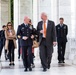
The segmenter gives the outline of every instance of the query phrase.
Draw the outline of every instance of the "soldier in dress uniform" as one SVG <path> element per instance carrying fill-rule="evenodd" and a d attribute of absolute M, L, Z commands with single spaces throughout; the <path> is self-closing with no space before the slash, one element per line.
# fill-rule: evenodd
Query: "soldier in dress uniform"
<path fill-rule="evenodd" d="M 58 60 L 59 62 L 57 63 L 65 63 L 65 62 L 64 59 L 65 61 L 64 55 L 65 57 L 65 52 L 67 39 L 68 29 L 67 25 L 62 22 L 64 22 L 64 18 L 60 18 L 59 21 L 60 19 L 60 25 L 59 23 L 56 27 L 57 36 L 58 48 Z"/>
<path fill-rule="evenodd" d="M 22 49 L 22 57 L 25 70 L 23 71 L 28 71 L 29 68 L 29 71 L 32 71 L 31 65 L 32 51 L 32 47 L 33 43 L 32 39 L 34 38 L 32 30 L 30 27 L 29 22 L 29 17 L 27 16 L 25 16 L 24 21 L 23 25 L 22 23 L 21 25 L 17 32 L 17 35 L 20 35 L 21 40 L 21 44 L 20 45 Z"/>

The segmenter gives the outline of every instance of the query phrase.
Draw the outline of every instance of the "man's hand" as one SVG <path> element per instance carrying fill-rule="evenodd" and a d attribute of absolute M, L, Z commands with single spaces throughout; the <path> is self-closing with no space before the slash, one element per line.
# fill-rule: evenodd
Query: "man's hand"
<path fill-rule="evenodd" d="M 56 46 L 57 44 L 57 42 L 53 42 L 53 45 Z"/>
<path fill-rule="evenodd" d="M 20 34 L 19 36 L 18 34 L 18 38 L 21 38 Z"/>
<path fill-rule="evenodd" d="M 24 35 L 23 39 L 26 40 L 29 38 L 25 36 Z"/>
<path fill-rule="evenodd" d="M 32 35 L 31 38 L 32 40 L 34 37 L 34 35 Z"/>
<path fill-rule="evenodd" d="M 39 32 L 43 34 L 43 30 L 42 30 Z"/>

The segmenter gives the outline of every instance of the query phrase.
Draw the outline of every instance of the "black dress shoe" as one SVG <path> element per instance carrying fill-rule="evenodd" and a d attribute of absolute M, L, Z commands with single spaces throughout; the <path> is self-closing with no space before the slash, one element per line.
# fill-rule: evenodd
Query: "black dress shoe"
<path fill-rule="evenodd" d="M 7 62 L 8 57 L 7 59 L 7 54 L 5 54 L 5 59 Z"/>
<path fill-rule="evenodd" d="M 8 58 L 5 58 L 6 62 Z"/>
<path fill-rule="evenodd" d="M 50 65 L 48 65 L 48 69 L 50 69 Z"/>
<path fill-rule="evenodd" d="M 20 57 L 18 55 L 18 59 L 20 59 Z"/>
<path fill-rule="evenodd" d="M 11 64 L 10 62 L 9 66 L 13 65 Z"/>
<path fill-rule="evenodd" d="M 60 63 L 62 63 L 62 61 L 57 62 Z"/>
<path fill-rule="evenodd" d="M 16 64 L 12 63 L 13 66 L 16 66 L 14 65 Z"/>
<path fill-rule="evenodd" d="M 32 71 L 32 68 L 30 66 L 29 71 Z"/>
<path fill-rule="evenodd" d="M 63 60 L 62 63 L 65 63 Z"/>
<path fill-rule="evenodd" d="M 26 67 L 24 71 L 26 71 L 24 72 L 28 71 Z"/>
<path fill-rule="evenodd" d="M 46 72 L 48 70 L 45 68 L 43 68 L 43 71 Z"/>

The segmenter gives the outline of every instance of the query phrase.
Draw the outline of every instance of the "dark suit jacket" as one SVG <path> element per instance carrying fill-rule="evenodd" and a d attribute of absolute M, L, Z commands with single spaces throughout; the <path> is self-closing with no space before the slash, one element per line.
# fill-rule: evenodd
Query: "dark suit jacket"
<path fill-rule="evenodd" d="M 29 24 L 27 28 L 23 22 L 23 24 L 22 23 L 18 29 L 17 34 L 18 36 L 19 34 L 21 36 L 20 40 L 21 38 L 20 46 L 26 46 L 34 44 L 33 43 L 32 38 L 31 40 L 31 35 L 33 35 L 33 32 L 31 28 L 30 29 L 30 25 Z M 27 40 L 23 40 L 23 36 L 27 36 L 29 38 Z"/>
<path fill-rule="evenodd" d="M 63 24 L 62 28 L 59 23 L 56 27 L 57 37 L 57 42 L 63 42 L 61 41 L 66 42 L 67 42 L 67 39 L 68 29 L 67 25 Z"/>
<path fill-rule="evenodd" d="M 47 28 L 46 39 L 47 46 L 52 47 L 53 47 L 53 42 L 56 42 L 56 30 L 55 25 L 53 21 L 48 20 Z M 39 41 L 40 45 L 43 37 L 43 34 L 40 33 L 41 30 L 43 30 L 43 21 L 40 21 L 37 26 L 37 30 L 39 35 Z"/>

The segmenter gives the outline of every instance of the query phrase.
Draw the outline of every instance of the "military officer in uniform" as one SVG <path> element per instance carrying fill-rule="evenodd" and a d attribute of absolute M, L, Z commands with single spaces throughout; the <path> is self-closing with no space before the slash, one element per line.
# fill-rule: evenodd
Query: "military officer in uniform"
<path fill-rule="evenodd" d="M 57 36 L 58 48 L 58 60 L 59 62 L 57 63 L 65 63 L 65 62 L 64 59 L 65 61 L 64 55 L 65 57 L 65 52 L 67 39 L 68 29 L 67 25 L 63 23 L 64 21 L 64 19 L 62 18 L 58 19 L 60 20 L 60 25 L 59 23 L 56 27 Z"/>
<path fill-rule="evenodd" d="M 30 29 L 29 21 L 29 17 L 27 16 L 25 16 L 24 21 L 23 25 L 22 23 L 21 25 L 17 32 L 17 34 L 21 39 L 21 45 L 20 43 L 22 50 L 22 56 L 23 62 L 25 69 L 24 71 L 28 71 L 29 68 L 29 71 L 32 71 L 31 65 L 32 51 L 32 47 L 33 43 L 32 39 L 34 38 L 32 31 L 31 27 Z"/>

